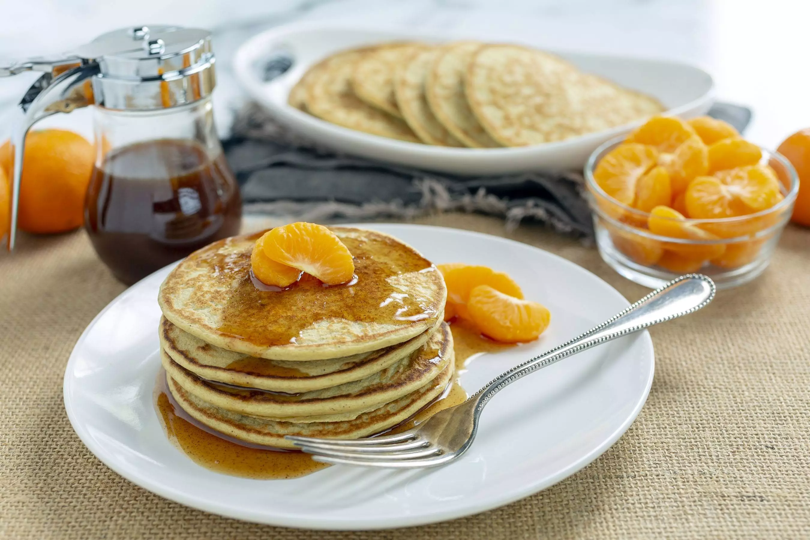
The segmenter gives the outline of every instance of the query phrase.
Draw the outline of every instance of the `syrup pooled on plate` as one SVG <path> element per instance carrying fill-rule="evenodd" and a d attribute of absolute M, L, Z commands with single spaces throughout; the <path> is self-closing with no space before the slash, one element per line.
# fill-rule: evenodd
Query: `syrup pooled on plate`
<path fill-rule="evenodd" d="M 290 479 L 307 475 L 329 466 L 315 461 L 309 455 L 302 452 L 268 448 L 239 441 L 204 426 L 188 415 L 172 398 L 166 383 L 165 372 L 160 370 L 154 394 L 157 413 L 165 432 L 172 443 L 196 463 L 213 471 L 234 476 L 256 479 Z"/>

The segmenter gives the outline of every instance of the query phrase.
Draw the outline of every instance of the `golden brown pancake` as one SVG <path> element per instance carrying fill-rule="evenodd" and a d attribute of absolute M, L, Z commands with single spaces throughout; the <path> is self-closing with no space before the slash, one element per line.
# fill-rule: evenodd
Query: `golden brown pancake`
<path fill-rule="evenodd" d="M 371 411 L 365 412 L 351 420 L 334 422 L 320 422 L 298 423 L 264 419 L 232 412 L 215 406 L 200 399 L 189 393 L 170 377 L 167 377 L 168 387 L 173 397 L 188 414 L 200 422 L 218 431 L 247 442 L 282 448 L 297 448 L 283 437 L 290 435 L 347 439 L 355 439 L 375 434 L 397 425 L 409 418 L 440 396 L 451 382 L 454 371 L 454 362 L 449 362 L 445 369 L 431 381 L 413 392 Z"/>
<path fill-rule="evenodd" d="M 439 375 L 453 358 L 453 340 L 448 325 L 444 322 L 430 337 L 425 345 L 410 355 L 391 366 L 363 379 L 319 390 L 296 394 L 286 394 L 226 386 L 201 379 L 174 362 L 164 351 L 161 356 L 164 367 L 173 380 L 189 393 L 208 403 L 227 410 L 247 415 L 277 419 L 364 412 L 392 401 L 417 390 Z"/>
<path fill-rule="evenodd" d="M 362 379 L 395 363 L 424 345 L 433 329 L 405 342 L 376 351 L 336 359 L 296 362 L 258 358 L 216 347 L 182 330 L 162 317 L 159 334 L 162 349 L 178 364 L 203 379 L 237 386 L 278 392 L 293 393 L 305 392 L 327 388 Z"/>
<path fill-rule="evenodd" d="M 262 233 L 234 237 L 216 242 L 190 255 L 173 270 L 161 285 L 159 303 L 165 317 L 178 327 L 212 345 L 252 356 L 278 360 L 305 361 L 339 358 L 374 351 L 401 343 L 421 334 L 441 321 L 446 295 L 446 287 L 438 269 L 411 247 L 383 233 L 359 229 L 336 227 L 332 229 L 354 256 L 356 279 L 350 284 L 327 287 L 317 280 L 306 275 L 297 283 L 287 289 L 278 291 L 263 290 L 256 286 L 250 275 L 250 256 L 254 243 Z"/>

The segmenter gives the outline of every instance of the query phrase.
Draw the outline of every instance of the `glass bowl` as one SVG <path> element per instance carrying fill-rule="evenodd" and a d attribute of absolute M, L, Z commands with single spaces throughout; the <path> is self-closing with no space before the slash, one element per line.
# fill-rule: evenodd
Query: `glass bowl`
<path fill-rule="evenodd" d="M 682 274 L 697 272 L 710 276 L 720 288 L 734 287 L 750 281 L 762 273 L 769 264 L 783 229 L 789 221 L 798 190 L 799 182 L 796 172 L 789 162 L 780 154 L 762 148 L 762 163 L 770 165 L 779 178 L 784 199 L 770 209 L 740 217 L 716 219 L 687 219 L 678 223 L 682 226 L 699 228 L 713 236 L 711 240 L 697 240 L 667 237 L 653 234 L 647 225 L 650 214 L 625 205 L 607 195 L 595 181 L 593 173 L 600 159 L 624 141 L 623 137 L 608 141 L 595 150 L 584 169 L 589 204 L 593 215 L 597 246 L 602 259 L 624 277 L 647 287 L 656 288 Z M 676 222 L 674 219 L 658 217 L 662 220 Z"/>

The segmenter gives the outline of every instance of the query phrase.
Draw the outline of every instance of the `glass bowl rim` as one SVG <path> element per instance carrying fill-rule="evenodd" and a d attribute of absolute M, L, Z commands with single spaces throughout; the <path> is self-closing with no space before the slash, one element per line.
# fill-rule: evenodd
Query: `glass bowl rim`
<path fill-rule="evenodd" d="M 738 223 L 776 213 L 793 204 L 797 196 L 799 187 L 799 178 L 795 169 L 787 158 L 775 151 L 757 145 L 761 150 L 777 160 L 781 165 L 785 167 L 791 182 L 790 188 L 782 201 L 770 208 L 755 213 L 729 218 L 718 218 L 704 219 L 686 218 L 682 220 L 674 218 L 662 217 L 658 219 L 676 222 L 684 222 L 691 225 L 710 224 L 729 224 Z M 623 211 L 640 218 L 647 220 L 651 214 L 626 205 L 610 196 L 598 185 L 593 176 L 593 172 L 597 163 L 597 159 L 609 150 L 621 144 L 627 136 L 619 136 L 606 141 L 594 150 L 589 157 L 584 168 L 584 172 L 587 188 L 593 190 L 599 195 Z"/>

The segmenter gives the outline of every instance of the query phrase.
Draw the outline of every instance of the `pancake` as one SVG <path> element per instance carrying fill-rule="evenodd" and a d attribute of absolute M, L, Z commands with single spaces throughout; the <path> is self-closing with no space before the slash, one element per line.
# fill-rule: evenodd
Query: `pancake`
<path fill-rule="evenodd" d="M 307 76 L 305 105 L 307 112 L 329 122 L 352 129 L 385 137 L 411 142 L 421 142 L 404 121 L 365 102 L 356 96 L 351 86 L 351 79 L 355 66 L 369 52 L 368 48 L 338 53 L 327 59 Z"/>
<path fill-rule="evenodd" d="M 368 53 L 356 63 L 351 78 L 351 84 L 355 94 L 365 102 L 399 118 L 403 118 L 395 95 L 394 80 L 397 67 L 405 63 L 417 52 L 426 46 L 422 44 L 408 43 L 396 43 L 379 47 L 375 50 Z"/>
<path fill-rule="evenodd" d="M 478 148 L 499 147 L 498 143 L 492 139 L 480 124 L 468 104 L 464 86 L 464 81 L 467 68 L 475 53 L 483 45 L 477 42 L 459 42 L 442 47 L 436 57 L 427 75 L 425 89 L 428 102 L 431 110 L 439 122 L 455 137 L 469 147 Z"/>
<path fill-rule="evenodd" d="M 409 356 L 383 370 L 363 379 L 320 390 L 296 394 L 285 394 L 220 385 L 199 378 L 176 363 L 162 350 L 161 357 L 164 367 L 169 375 L 187 392 L 208 403 L 227 410 L 247 415 L 283 419 L 294 417 L 331 415 L 355 412 L 359 413 L 395 400 L 416 390 L 431 381 L 453 360 L 453 340 L 448 325 L 444 323 L 430 335 L 427 343 Z"/>
<path fill-rule="evenodd" d="M 170 273 L 161 286 L 158 301 L 164 316 L 181 329 L 214 346 L 252 356 L 277 360 L 304 361 L 331 359 L 366 353 L 405 342 L 435 326 L 441 319 L 447 292 L 440 271 L 414 249 L 383 233 L 358 229 L 336 227 L 332 229 L 354 256 L 356 280 L 351 284 L 328 287 L 307 275 L 288 289 L 277 291 L 259 289 L 252 280 L 250 272 L 250 257 L 253 246 L 262 233 L 217 241 L 187 257 Z"/>
<path fill-rule="evenodd" d="M 464 84 L 467 100 L 475 116 L 490 136 L 505 146 L 524 146 L 558 141 L 631 123 L 663 111 L 663 106 L 653 98 L 621 87 L 598 77 L 579 71 L 576 67 L 554 55 L 533 49 L 512 45 L 487 45 L 478 49 L 468 67 Z"/>
<path fill-rule="evenodd" d="M 376 351 L 336 359 L 305 362 L 295 362 L 258 358 L 216 347 L 182 330 L 162 317 L 159 335 L 162 349 L 178 364 L 203 379 L 238 386 L 278 392 L 295 393 L 322 389 L 362 379 L 387 367 L 406 357 L 425 344 L 432 329 L 400 344 Z"/>
<path fill-rule="evenodd" d="M 434 60 L 439 52 L 439 48 L 431 48 L 415 53 L 409 61 L 402 63 L 396 71 L 395 82 L 395 94 L 399 109 L 403 117 L 420 139 L 429 144 L 452 147 L 461 147 L 465 145 L 455 137 L 437 120 L 428 103 L 425 91 L 425 80 Z"/>
<path fill-rule="evenodd" d="M 295 423 L 257 418 L 225 410 L 199 399 L 186 391 L 168 375 L 167 379 L 169 391 L 180 406 L 191 416 L 205 425 L 230 436 L 247 442 L 280 448 L 295 449 L 295 445 L 283 437 L 290 435 L 351 439 L 355 439 L 379 433 L 397 425 L 414 415 L 441 395 L 452 381 L 454 370 L 454 363 L 450 362 L 444 370 L 434 379 L 417 390 L 383 406 L 362 414 L 351 420 L 338 422 Z"/>

